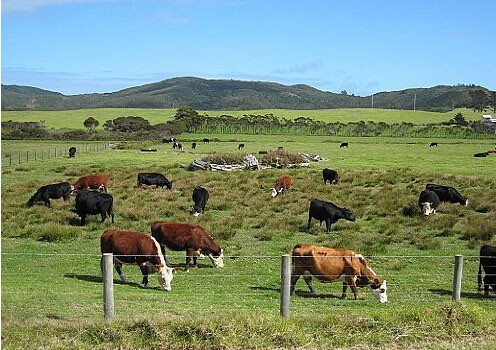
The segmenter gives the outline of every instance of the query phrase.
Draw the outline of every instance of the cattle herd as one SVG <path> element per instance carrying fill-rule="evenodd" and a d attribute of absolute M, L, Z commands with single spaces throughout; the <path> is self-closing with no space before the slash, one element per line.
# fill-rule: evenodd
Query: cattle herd
<path fill-rule="evenodd" d="M 157 273 L 160 286 L 167 291 L 171 291 L 171 282 L 176 269 L 168 266 L 165 247 L 175 251 L 186 251 L 185 271 L 189 271 L 191 262 L 197 267 L 197 258 L 207 254 L 215 268 L 223 268 L 223 250 L 203 227 L 194 224 L 159 221 L 153 223 L 150 228 L 150 234 L 126 230 L 107 229 L 101 236 L 101 253 L 113 253 L 115 268 L 122 281 L 127 282 L 122 270 L 122 264 L 137 264 L 142 272 L 144 286 L 148 286 L 148 276 L 150 272 Z M 297 244 L 292 251 L 293 270 L 291 280 L 291 291 L 294 295 L 296 283 L 302 275 L 311 293 L 316 292 L 311 282 L 313 276 L 322 282 L 343 281 L 343 289 L 342 298 L 346 297 L 346 289 L 350 287 L 356 300 L 358 296 L 357 287 L 369 286 L 374 297 L 382 303 L 387 301 L 387 282 L 376 274 L 363 256 L 352 251 L 302 244 Z M 101 223 L 109 216 L 114 224 L 113 197 L 108 193 L 108 178 L 103 175 L 89 175 L 79 178 L 75 183 L 63 182 L 41 186 L 29 200 L 27 204 L 31 207 L 37 202 L 43 202 L 45 206 L 51 207 L 50 199 L 59 199 L 70 200 L 71 194 L 76 193 L 74 211 L 80 218 L 80 224 L 85 225 L 87 215 L 101 215 Z M 457 203 L 467 206 L 469 202 L 453 187 L 436 184 L 427 184 L 420 194 L 418 201 L 421 214 L 427 216 L 434 213 L 441 202 Z M 309 230 L 312 218 L 326 223 L 326 232 L 331 233 L 331 225 L 341 219 L 355 222 L 356 218 L 349 209 L 340 207 L 331 202 L 319 199 L 312 199 L 309 206 L 307 230 Z M 496 293 L 496 247 L 483 246 L 480 251 L 478 286 L 486 296 L 491 288 Z M 138 173 L 137 178 L 137 189 L 144 185 L 172 189 L 172 182 L 161 173 Z M 210 195 L 207 189 L 200 186 L 193 189 L 192 199 L 194 203 L 191 214 L 197 216 L 204 212 Z M 272 198 L 285 193 L 293 186 L 293 179 L 287 175 L 280 176 L 271 190 Z M 324 184 L 337 184 L 339 180 L 337 171 L 325 168 L 322 173 Z M 482 279 L 482 270 L 486 274 Z"/>

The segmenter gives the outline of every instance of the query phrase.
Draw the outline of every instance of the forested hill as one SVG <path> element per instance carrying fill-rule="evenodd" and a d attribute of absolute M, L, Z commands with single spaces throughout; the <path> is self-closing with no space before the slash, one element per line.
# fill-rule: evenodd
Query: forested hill
<path fill-rule="evenodd" d="M 116 92 L 73 95 L 66 95 L 33 87 L 2 84 L 2 110 L 59 110 L 106 107 L 111 108 L 177 108 L 181 106 L 187 106 L 200 110 L 241 110 L 264 109 L 318 109 L 372 107 L 376 108 L 399 109 L 413 109 L 414 101 L 416 110 L 447 111 L 454 107 L 468 107 L 474 102 L 470 92 L 483 90 L 489 99 L 495 93 L 485 88 L 473 85 L 441 86 L 426 88 L 417 88 L 398 91 L 376 93 L 372 96 L 361 97 L 348 94 L 344 91 L 340 93 L 325 92 L 304 84 L 289 86 L 270 82 L 227 80 L 209 80 L 191 77 L 181 77 L 125 89 Z"/>

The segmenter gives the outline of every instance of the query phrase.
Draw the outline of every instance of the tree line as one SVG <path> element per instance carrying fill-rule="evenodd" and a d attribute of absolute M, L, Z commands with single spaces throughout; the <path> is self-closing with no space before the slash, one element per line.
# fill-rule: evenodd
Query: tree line
<path fill-rule="evenodd" d="M 341 136 L 350 137 L 354 136 L 427 137 L 473 138 L 490 137 L 495 134 L 495 126 L 478 121 L 466 121 L 462 114 L 458 113 L 446 122 L 417 125 L 406 122 L 389 124 L 384 122 L 362 121 L 345 123 L 339 122 L 333 122 L 327 123 L 307 117 L 300 117 L 293 119 L 275 117 L 272 113 L 264 114 L 246 114 L 240 117 L 235 117 L 230 115 L 210 116 L 201 114 L 189 107 L 181 107 L 176 110 L 173 120 L 155 125 L 151 125 L 147 119 L 137 116 L 124 116 L 106 121 L 103 125 L 104 131 L 96 130 L 100 122 L 90 115 L 83 123 L 85 129 L 67 130 L 47 130 L 42 123 L 20 122 L 2 122 L 2 138 L 7 139 L 50 139 L 73 140 L 157 140 L 178 135 L 185 132 L 207 134 L 235 134 L 239 133 L 252 134 L 278 134 L 301 135 Z"/>

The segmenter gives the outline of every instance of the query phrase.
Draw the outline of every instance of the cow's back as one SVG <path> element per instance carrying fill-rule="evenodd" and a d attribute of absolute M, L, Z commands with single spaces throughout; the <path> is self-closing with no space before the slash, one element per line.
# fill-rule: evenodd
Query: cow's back
<path fill-rule="evenodd" d="M 165 245 L 171 249 L 176 250 L 184 250 L 190 248 L 195 249 L 221 250 L 220 249 L 210 236 L 201 226 L 182 223 L 166 222 L 154 222 L 151 227 L 152 236 L 160 243 Z"/>
<path fill-rule="evenodd" d="M 293 261 L 294 269 L 302 271 L 307 271 L 322 281 L 331 281 L 336 279 L 343 275 L 361 275 L 361 265 L 364 260 L 359 258 L 352 250 L 344 250 L 310 245 L 298 244 L 293 249 Z"/>
<path fill-rule="evenodd" d="M 100 242 L 101 248 L 101 253 L 111 253 L 115 255 L 122 255 L 123 257 L 119 257 L 120 260 L 129 260 L 125 256 L 131 255 L 138 256 L 149 256 L 158 255 L 158 251 L 154 241 L 150 236 L 144 233 L 134 231 L 109 229 L 102 234 Z"/>

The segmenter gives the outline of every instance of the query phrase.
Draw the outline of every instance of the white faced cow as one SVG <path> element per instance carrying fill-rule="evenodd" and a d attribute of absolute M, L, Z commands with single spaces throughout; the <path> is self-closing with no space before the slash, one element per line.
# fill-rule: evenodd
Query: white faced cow
<path fill-rule="evenodd" d="M 343 288 L 342 297 L 346 298 L 346 291 L 348 286 L 352 289 L 355 299 L 358 299 L 358 292 L 357 287 L 369 286 L 373 295 L 379 302 L 383 303 L 387 302 L 387 288 L 386 281 L 379 277 L 375 273 L 369 266 L 367 261 L 363 256 L 352 251 L 311 245 L 299 244 L 293 248 L 292 255 L 293 270 L 291 280 L 291 294 L 295 294 L 295 286 L 299 278 L 303 277 L 311 293 L 316 293 L 312 284 L 312 276 L 317 278 L 320 282 L 331 282 L 337 280 L 343 281 Z"/>
<path fill-rule="evenodd" d="M 167 266 L 159 245 L 157 241 L 149 235 L 144 233 L 132 231 L 108 229 L 101 235 L 101 253 L 112 253 L 114 257 L 114 265 L 120 277 L 122 282 L 127 283 L 126 276 L 122 273 L 122 264 L 138 264 L 143 276 L 142 282 L 145 288 L 148 286 L 148 275 L 149 271 L 156 272 L 160 286 L 166 291 L 171 291 L 171 283 L 175 269 L 171 268 Z"/>

